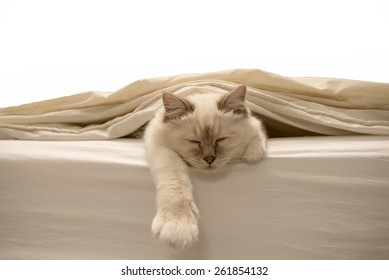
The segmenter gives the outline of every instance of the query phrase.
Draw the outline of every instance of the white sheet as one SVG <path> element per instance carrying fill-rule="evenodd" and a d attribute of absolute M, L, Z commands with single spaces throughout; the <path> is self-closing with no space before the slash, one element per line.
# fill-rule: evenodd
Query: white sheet
<path fill-rule="evenodd" d="M 334 137 L 281 138 L 270 140 L 268 158 L 256 165 L 237 164 L 214 174 L 193 171 L 195 198 L 201 211 L 200 230 L 200 242 L 194 247 L 180 254 L 174 254 L 154 240 L 150 232 L 150 224 L 155 213 L 154 188 L 145 160 L 142 140 L 126 139 L 99 141 L 69 142 L 22 141 L 0 140 L 0 259 L 389 259 L 389 136 L 339 136 Z"/>
<path fill-rule="evenodd" d="M 389 84 L 325 78 L 300 78 L 286 77 L 254 69 L 237 69 L 210 73 L 185 75 L 139 80 L 115 92 L 106 93 L 98 92 L 88 92 L 19 106 L 0 109 L 0 139 L 49 140 L 97 140 L 118 138 L 130 134 L 146 123 L 162 105 L 160 96 L 164 91 L 179 95 L 210 92 L 225 93 L 242 84 L 247 86 L 247 104 L 253 111 L 268 119 L 286 124 L 294 128 L 322 135 L 341 135 L 358 134 L 389 135 Z"/>

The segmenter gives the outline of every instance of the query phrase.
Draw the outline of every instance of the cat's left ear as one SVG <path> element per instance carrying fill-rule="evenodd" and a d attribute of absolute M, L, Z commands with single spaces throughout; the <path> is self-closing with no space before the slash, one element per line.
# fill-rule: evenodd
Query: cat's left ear
<path fill-rule="evenodd" d="M 240 86 L 233 90 L 219 101 L 218 105 L 218 109 L 225 112 L 230 111 L 231 111 L 235 114 L 237 114 L 247 116 L 248 113 L 245 104 L 246 90 L 246 86 Z"/>
<path fill-rule="evenodd" d="M 194 106 L 188 101 L 175 95 L 168 93 L 163 93 L 162 97 L 164 106 L 165 108 L 165 120 L 170 119 L 172 119 L 180 117 L 194 111 Z"/>

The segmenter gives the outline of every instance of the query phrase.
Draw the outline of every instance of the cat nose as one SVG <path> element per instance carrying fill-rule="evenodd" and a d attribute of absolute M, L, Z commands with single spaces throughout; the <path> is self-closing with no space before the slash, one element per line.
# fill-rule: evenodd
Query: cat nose
<path fill-rule="evenodd" d="M 205 156 L 203 159 L 209 164 L 210 164 L 217 158 L 214 156 Z"/>

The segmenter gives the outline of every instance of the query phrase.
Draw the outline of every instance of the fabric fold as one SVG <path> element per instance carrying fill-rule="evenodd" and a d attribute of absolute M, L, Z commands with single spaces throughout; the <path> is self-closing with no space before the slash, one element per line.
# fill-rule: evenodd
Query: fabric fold
<path fill-rule="evenodd" d="M 98 140 L 119 138 L 130 135 L 147 123 L 162 105 L 160 98 L 163 91 L 181 95 L 210 92 L 224 93 L 241 84 L 248 86 L 247 102 L 253 112 L 263 118 L 271 130 L 277 130 L 283 136 L 292 136 L 295 130 L 307 134 L 338 135 L 361 134 L 389 135 L 389 84 L 350 80 L 325 78 L 300 78 L 286 77 L 255 69 L 236 69 L 224 71 L 200 74 L 193 74 L 147 79 L 136 81 L 114 92 L 86 92 L 49 100 L 0 109 L 0 139 L 63 140 Z"/>

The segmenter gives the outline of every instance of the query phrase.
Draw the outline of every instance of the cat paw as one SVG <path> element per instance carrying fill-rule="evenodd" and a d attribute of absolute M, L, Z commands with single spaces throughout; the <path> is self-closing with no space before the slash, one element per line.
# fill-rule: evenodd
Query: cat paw
<path fill-rule="evenodd" d="M 199 231 L 197 221 L 199 214 L 196 206 L 192 201 L 185 206 L 176 207 L 170 207 L 171 210 L 159 210 L 152 223 L 152 231 L 157 238 L 163 243 L 169 246 L 173 249 L 178 250 L 191 247 L 198 239 Z"/>
<path fill-rule="evenodd" d="M 266 152 L 266 140 L 261 137 L 256 137 L 254 141 L 250 142 L 247 146 L 243 156 L 242 158 L 247 162 L 252 163 L 260 160 L 265 156 Z"/>

